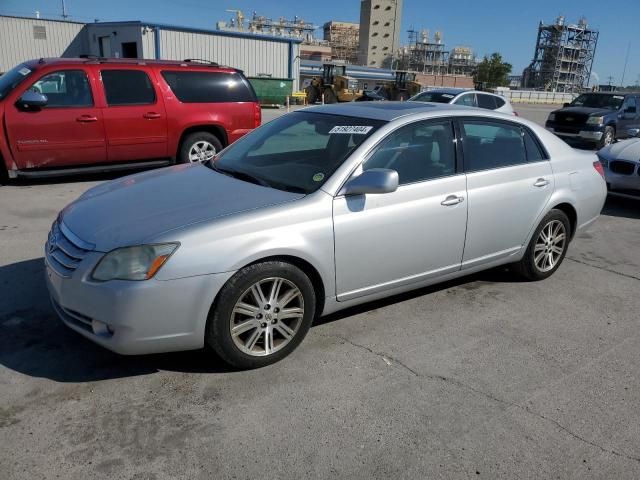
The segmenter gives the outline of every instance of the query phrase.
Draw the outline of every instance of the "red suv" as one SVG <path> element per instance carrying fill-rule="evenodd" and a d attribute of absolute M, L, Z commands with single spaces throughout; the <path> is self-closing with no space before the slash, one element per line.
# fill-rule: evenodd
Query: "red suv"
<path fill-rule="evenodd" d="M 42 59 L 21 64 L 0 77 L 0 171 L 11 178 L 50 175 L 163 165 L 179 162 L 204 161 L 260 124 L 261 112 L 254 90 L 241 71 L 208 62 L 189 60 L 183 62 L 109 59 L 81 59 Z"/>

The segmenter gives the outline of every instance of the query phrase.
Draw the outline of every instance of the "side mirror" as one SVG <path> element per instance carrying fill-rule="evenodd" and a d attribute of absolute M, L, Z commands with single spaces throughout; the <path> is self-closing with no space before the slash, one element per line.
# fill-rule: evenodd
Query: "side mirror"
<path fill-rule="evenodd" d="M 390 193 L 397 190 L 399 182 L 399 177 L 397 171 L 389 169 L 376 168 L 364 171 L 361 175 L 351 179 L 347 182 L 339 194 L 346 195 L 379 194 Z"/>
<path fill-rule="evenodd" d="M 48 99 L 46 95 L 32 91 L 26 91 L 20 98 L 17 103 L 18 106 L 24 108 L 40 108 L 46 106 L 48 102 Z"/>
<path fill-rule="evenodd" d="M 570 105 L 570 103 L 566 102 L 564 103 L 563 104 L 563 108 L 569 107 Z"/>

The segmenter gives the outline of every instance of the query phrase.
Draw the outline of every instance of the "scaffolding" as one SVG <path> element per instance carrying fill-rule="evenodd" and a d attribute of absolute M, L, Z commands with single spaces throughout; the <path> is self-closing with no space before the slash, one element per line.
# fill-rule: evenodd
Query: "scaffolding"
<path fill-rule="evenodd" d="M 306 22 L 297 16 L 292 19 L 288 19 L 284 17 L 274 20 L 258 14 L 254 11 L 246 26 L 245 23 L 245 17 L 241 10 L 226 10 L 236 14 L 235 18 L 231 18 L 228 23 L 223 21 L 217 22 L 217 27 L 219 30 L 240 31 L 257 34 L 295 38 L 311 43 L 315 41 L 314 36 L 314 32 L 318 27 L 311 23 Z"/>
<path fill-rule="evenodd" d="M 398 62 L 401 69 L 433 75 L 443 75 L 448 73 L 448 68 L 449 52 L 445 50 L 441 32 L 435 32 L 433 42 L 429 38 L 429 30 L 424 30 L 418 31 L 411 28 L 408 30 L 409 40 L 409 44 L 399 49 L 398 56 Z"/>
<path fill-rule="evenodd" d="M 452 49 L 449 56 L 449 74 L 454 75 L 461 75 L 472 76 L 477 65 L 477 60 L 472 49 L 470 47 L 462 46 L 457 46 Z"/>
<path fill-rule="evenodd" d="M 331 46 L 332 52 L 332 59 L 351 64 L 356 64 L 358 59 L 359 37 L 359 24 L 356 23 L 331 21 L 324 24 L 323 29 L 324 39 Z"/>
<path fill-rule="evenodd" d="M 530 89 L 572 93 L 581 91 L 587 87 L 590 77 L 598 39 L 598 31 L 589 28 L 585 18 L 581 18 L 578 24 L 566 24 L 564 16 L 559 16 L 554 24 L 544 24 L 540 22 L 533 61 L 523 72 L 523 87 Z"/>

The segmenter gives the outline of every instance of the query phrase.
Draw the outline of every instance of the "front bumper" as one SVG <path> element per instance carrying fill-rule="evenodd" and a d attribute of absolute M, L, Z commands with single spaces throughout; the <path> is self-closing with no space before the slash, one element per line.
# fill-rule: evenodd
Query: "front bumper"
<path fill-rule="evenodd" d="M 590 142 L 599 142 L 604 134 L 602 126 L 589 126 L 585 125 L 568 127 L 563 125 L 561 126 L 551 122 L 547 122 L 545 126 L 547 130 L 564 139 L 569 139 Z"/>
<path fill-rule="evenodd" d="M 87 338 L 114 352 L 122 354 L 144 354 L 196 349 L 203 347 L 206 322 L 210 308 L 218 292 L 234 272 L 198 276 L 164 281 L 153 279 L 145 281 L 122 281 L 94 282 L 89 275 L 103 254 L 96 252 L 89 252 L 70 276 L 62 276 L 53 268 L 45 255 L 46 281 L 54 310 L 66 325 Z"/>

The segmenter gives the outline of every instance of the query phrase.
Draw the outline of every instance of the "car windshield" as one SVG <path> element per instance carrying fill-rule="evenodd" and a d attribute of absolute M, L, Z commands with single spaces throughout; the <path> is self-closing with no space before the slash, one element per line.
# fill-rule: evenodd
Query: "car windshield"
<path fill-rule="evenodd" d="M 4 98 L 20 83 L 31 74 L 33 70 L 25 65 L 23 64 L 17 66 L 0 76 L 0 99 Z"/>
<path fill-rule="evenodd" d="M 282 190 L 309 194 L 319 189 L 353 151 L 386 122 L 369 119 L 309 112 L 294 112 L 281 117 L 266 124 L 245 136 L 220 153 L 208 166 L 217 171 L 247 181 Z"/>
<path fill-rule="evenodd" d="M 624 96 L 620 95 L 587 94 L 582 94 L 575 99 L 570 105 L 575 106 L 593 108 L 602 108 L 614 110 L 619 110 L 621 107 L 624 100 Z"/>
<path fill-rule="evenodd" d="M 439 92 L 434 91 L 430 92 L 424 92 L 414 96 L 409 100 L 416 101 L 428 102 L 443 103 L 450 103 L 455 96 L 455 94 L 444 92 Z"/>

